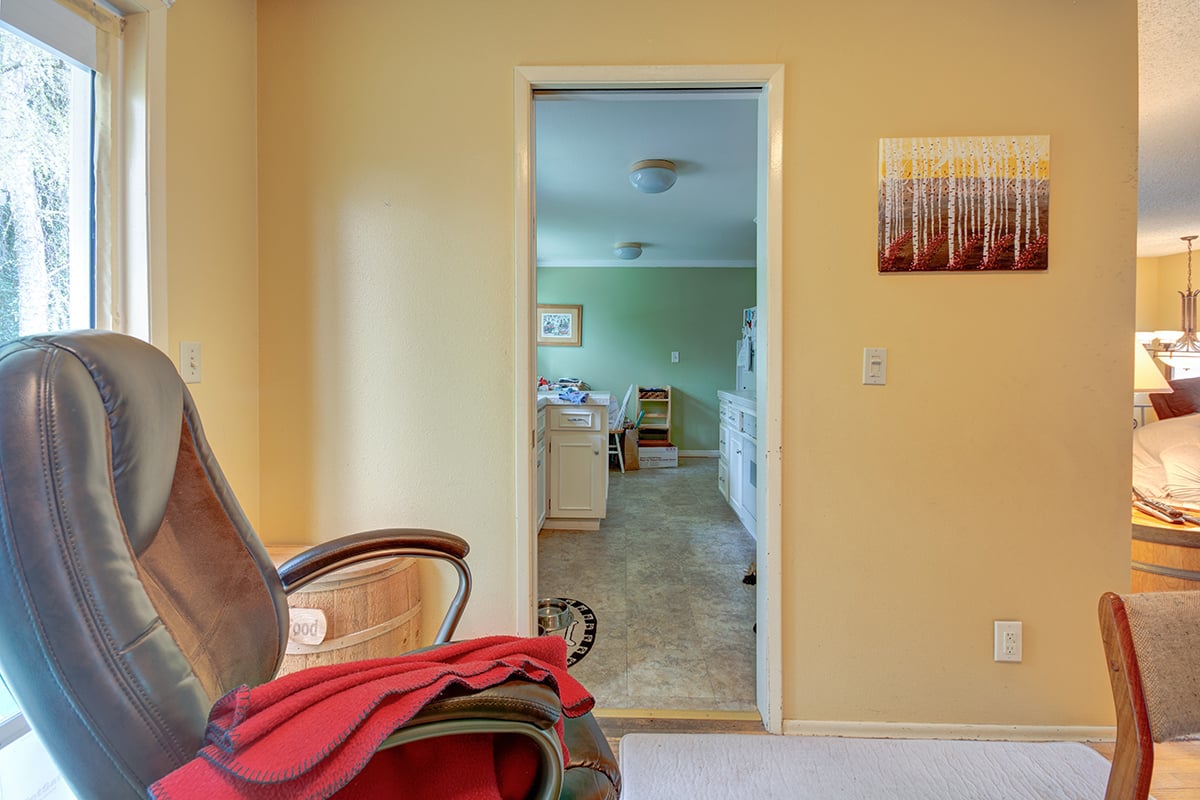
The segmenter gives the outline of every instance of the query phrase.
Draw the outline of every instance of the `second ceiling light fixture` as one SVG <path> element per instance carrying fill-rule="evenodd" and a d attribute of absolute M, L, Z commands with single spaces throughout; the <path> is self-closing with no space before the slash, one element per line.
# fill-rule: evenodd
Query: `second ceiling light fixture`
<path fill-rule="evenodd" d="M 640 192 L 655 194 L 665 192 L 675 184 L 677 176 L 674 162 L 664 159 L 647 159 L 633 163 L 629 176 L 630 184 Z M 642 253 L 642 247 L 640 242 L 619 242 L 614 247 L 614 255 L 623 260 L 636 260 Z"/>

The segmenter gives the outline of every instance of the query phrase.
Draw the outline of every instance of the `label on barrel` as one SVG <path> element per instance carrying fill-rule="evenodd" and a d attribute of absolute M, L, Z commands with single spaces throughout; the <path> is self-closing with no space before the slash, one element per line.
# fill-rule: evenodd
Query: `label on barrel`
<path fill-rule="evenodd" d="M 327 620 L 324 612 L 320 609 L 298 608 L 289 608 L 290 619 L 289 642 L 306 645 L 319 645 L 325 640 L 327 631 Z"/>

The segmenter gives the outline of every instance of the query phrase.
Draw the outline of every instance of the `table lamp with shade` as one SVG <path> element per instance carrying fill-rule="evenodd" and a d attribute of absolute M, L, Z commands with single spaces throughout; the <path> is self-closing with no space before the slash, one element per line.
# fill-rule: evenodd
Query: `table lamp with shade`
<path fill-rule="evenodd" d="M 1171 393 L 1173 389 L 1144 346 L 1135 340 L 1134 349 L 1134 394 L 1159 393 Z M 1145 424 L 1144 414 L 1149 402 L 1139 403 L 1136 396 L 1134 406 L 1139 410 L 1140 418 L 1135 421 L 1134 428 Z"/>

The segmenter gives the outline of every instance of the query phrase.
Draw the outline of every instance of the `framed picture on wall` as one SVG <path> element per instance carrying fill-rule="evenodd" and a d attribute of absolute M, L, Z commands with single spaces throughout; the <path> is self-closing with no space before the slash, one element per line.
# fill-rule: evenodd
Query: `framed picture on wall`
<path fill-rule="evenodd" d="M 985 271 L 1047 271 L 1050 213 L 1050 135 L 1006 135 L 1000 136 L 927 137 L 879 139 L 878 214 L 878 273 L 978 272 Z"/>
<path fill-rule="evenodd" d="M 582 305 L 548 305 L 538 304 L 537 309 L 537 345 L 574 346 L 581 346 L 581 323 Z"/>

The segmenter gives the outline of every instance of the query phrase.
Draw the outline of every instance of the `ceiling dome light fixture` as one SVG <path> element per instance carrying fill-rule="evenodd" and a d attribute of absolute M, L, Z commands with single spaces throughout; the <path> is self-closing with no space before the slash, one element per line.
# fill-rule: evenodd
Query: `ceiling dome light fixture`
<path fill-rule="evenodd" d="M 636 260 L 642 253 L 642 245 L 638 242 L 619 242 L 614 247 L 614 253 L 617 258 L 624 260 Z"/>
<path fill-rule="evenodd" d="M 644 193 L 659 193 L 664 192 L 671 188 L 676 182 L 676 167 L 673 161 L 661 159 L 650 159 L 636 162 L 632 166 L 629 179 L 634 188 Z"/>

